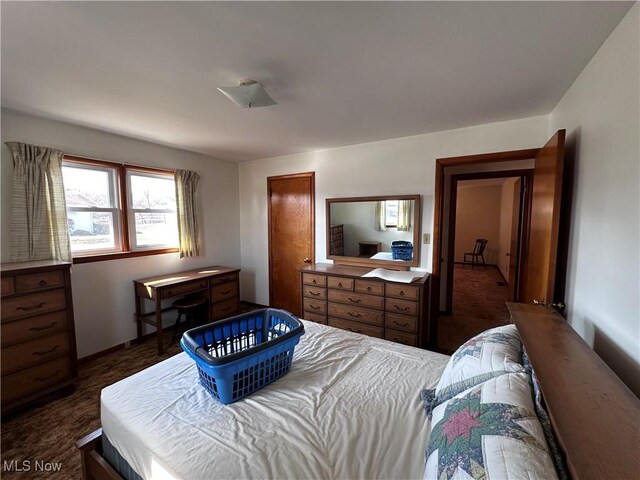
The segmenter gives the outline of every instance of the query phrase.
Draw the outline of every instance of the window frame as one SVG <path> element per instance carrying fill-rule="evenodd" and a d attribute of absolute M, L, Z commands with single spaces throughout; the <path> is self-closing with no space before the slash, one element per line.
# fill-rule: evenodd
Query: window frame
<path fill-rule="evenodd" d="M 137 249 L 132 248 L 130 232 L 129 198 L 128 171 L 158 175 L 174 176 L 175 172 L 171 170 L 125 164 L 69 155 L 64 155 L 62 164 L 77 164 L 100 169 L 110 168 L 115 170 L 115 187 L 114 197 L 117 213 L 114 217 L 114 235 L 121 246 L 119 250 L 111 252 L 103 250 L 98 251 L 72 252 L 72 260 L 74 264 L 88 263 L 109 260 L 179 252 L 179 247 L 153 247 Z"/>

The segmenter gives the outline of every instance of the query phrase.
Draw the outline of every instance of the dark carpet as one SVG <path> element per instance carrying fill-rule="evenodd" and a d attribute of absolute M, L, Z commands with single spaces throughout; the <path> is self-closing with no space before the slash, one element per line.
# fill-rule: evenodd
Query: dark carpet
<path fill-rule="evenodd" d="M 438 327 L 438 350 L 443 353 L 450 354 L 471 337 L 487 329 L 509 323 L 509 314 L 505 303 L 508 299 L 508 289 L 501 274 L 496 267 L 478 268 L 472 269 L 468 266 L 464 268 L 456 263 L 454 267 L 454 279 L 452 316 L 440 316 Z"/>

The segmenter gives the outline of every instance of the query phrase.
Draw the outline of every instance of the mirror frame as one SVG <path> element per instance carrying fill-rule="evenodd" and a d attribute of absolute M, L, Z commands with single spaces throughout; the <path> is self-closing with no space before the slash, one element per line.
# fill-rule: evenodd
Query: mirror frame
<path fill-rule="evenodd" d="M 411 267 L 419 267 L 420 263 L 421 237 L 421 197 L 418 193 L 413 195 L 393 195 L 362 197 L 326 198 L 326 258 L 334 261 L 335 264 L 359 266 L 381 267 L 393 270 L 407 270 Z M 413 259 L 409 262 L 402 262 L 387 260 L 373 260 L 369 258 L 329 255 L 330 247 L 331 205 L 335 203 L 384 201 L 387 200 L 414 200 L 413 223 Z"/>

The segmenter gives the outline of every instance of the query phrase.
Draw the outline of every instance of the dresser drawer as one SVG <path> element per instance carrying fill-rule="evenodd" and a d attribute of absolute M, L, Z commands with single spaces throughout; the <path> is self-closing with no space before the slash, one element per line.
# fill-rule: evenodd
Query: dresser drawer
<path fill-rule="evenodd" d="M 2 297 L 14 294 L 14 277 L 2 277 L 1 280 L 0 289 L 1 295 Z"/>
<path fill-rule="evenodd" d="M 303 298 L 303 311 L 308 312 L 319 314 L 326 314 L 327 310 L 326 302 L 322 300 L 318 300 L 307 298 Z"/>
<path fill-rule="evenodd" d="M 6 299 L 2 301 L 2 321 L 26 317 L 63 309 L 65 308 L 65 291 L 62 289 L 47 291 Z"/>
<path fill-rule="evenodd" d="M 404 331 L 404 332 L 417 333 L 417 317 L 412 317 L 408 316 L 389 313 L 385 313 L 385 327 L 387 328 Z"/>
<path fill-rule="evenodd" d="M 384 338 L 391 341 L 411 346 L 418 346 L 417 335 L 407 334 L 409 333 L 395 331 L 390 329 L 385 330 Z"/>
<path fill-rule="evenodd" d="M 1 353 L 1 358 L 2 362 L 1 369 L 3 375 L 15 372 L 22 369 L 40 364 L 61 356 L 67 355 L 69 350 L 68 339 L 66 332 L 62 332 L 48 336 L 7 347 L 2 348 Z"/>
<path fill-rule="evenodd" d="M 400 284 L 388 283 L 386 287 L 386 296 L 401 299 L 412 300 L 417 301 L 419 298 L 419 287 L 414 285 L 406 285 Z"/>
<path fill-rule="evenodd" d="M 385 308 L 387 312 L 398 313 L 406 315 L 417 316 L 418 314 L 418 303 L 410 301 L 399 300 L 387 298 L 385 302 Z"/>
<path fill-rule="evenodd" d="M 318 323 L 326 325 L 327 323 L 327 317 L 324 315 L 317 314 L 305 311 L 302 318 L 306 320 L 312 321 Z"/>
<path fill-rule="evenodd" d="M 2 392 L 1 396 L 3 404 L 19 399 L 29 394 L 34 393 L 55 385 L 61 382 L 70 380 L 72 377 L 70 364 L 68 358 L 62 358 L 36 366 L 2 378 Z"/>
<path fill-rule="evenodd" d="M 238 311 L 239 307 L 239 301 L 237 297 L 234 297 L 227 300 L 217 303 L 212 304 L 211 309 L 211 316 L 213 321 L 217 320 L 231 316 L 235 315 Z"/>
<path fill-rule="evenodd" d="M 215 285 L 222 284 L 230 282 L 238 282 L 238 274 L 239 273 L 235 272 L 215 277 L 211 277 L 210 281 L 212 286 Z"/>
<path fill-rule="evenodd" d="M 238 285 L 235 281 L 231 283 L 227 283 L 214 286 L 211 289 L 211 301 L 215 303 L 234 297 L 238 297 Z"/>
<path fill-rule="evenodd" d="M 320 300 L 326 300 L 327 292 L 326 288 L 321 287 L 317 287 L 309 285 L 303 285 L 303 296 Z"/>
<path fill-rule="evenodd" d="M 329 317 L 328 321 L 328 325 L 334 327 L 349 331 L 366 335 L 379 338 L 383 338 L 383 328 L 359 323 L 339 318 Z"/>
<path fill-rule="evenodd" d="M 66 330 L 67 320 L 67 311 L 60 311 L 52 313 L 10 322 L 3 323 L 1 329 L 1 339 L 3 348 L 9 345 L 16 344 L 36 338 L 52 334 L 58 331 Z"/>
<path fill-rule="evenodd" d="M 62 287 L 64 284 L 64 277 L 62 271 L 56 270 L 58 271 L 53 271 L 22 275 L 15 275 L 15 288 L 17 293 L 36 291 L 53 287 Z"/>
<path fill-rule="evenodd" d="M 173 297 L 201 291 L 206 290 L 208 286 L 208 281 L 205 279 L 182 284 L 178 284 L 170 287 L 160 288 L 160 297 L 164 299 L 165 298 Z"/>
<path fill-rule="evenodd" d="M 345 305 L 329 302 L 328 307 L 328 312 L 329 316 L 346 319 L 378 326 L 382 326 L 384 322 L 383 321 L 384 314 L 382 311 L 378 311 L 365 308 Z"/>
<path fill-rule="evenodd" d="M 324 275 L 315 274 L 307 273 L 302 273 L 302 278 L 303 284 L 308 285 L 312 285 L 316 286 L 325 287 L 327 282 L 326 283 L 327 277 Z"/>
<path fill-rule="evenodd" d="M 328 288 L 345 290 L 352 291 L 354 290 L 354 279 L 347 278 L 341 277 L 328 277 L 327 284 Z"/>
<path fill-rule="evenodd" d="M 384 283 L 380 282 L 369 281 L 361 280 L 355 280 L 355 291 L 357 292 L 370 294 L 384 296 Z"/>
<path fill-rule="evenodd" d="M 359 306 L 369 308 L 380 309 L 381 311 L 384 307 L 384 298 L 379 296 L 368 295 L 337 290 L 329 290 L 328 297 L 329 301 L 332 301 L 342 303 L 349 305 Z"/>

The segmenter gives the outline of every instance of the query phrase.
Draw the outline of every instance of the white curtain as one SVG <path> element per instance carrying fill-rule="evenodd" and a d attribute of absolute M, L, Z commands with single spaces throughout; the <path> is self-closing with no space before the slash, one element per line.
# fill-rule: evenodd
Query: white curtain
<path fill-rule="evenodd" d="M 375 212 L 374 225 L 376 230 L 381 231 L 387 231 L 386 224 L 386 206 L 384 201 L 379 201 L 375 203 Z"/>
<path fill-rule="evenodd" d="M 411 200 L 398 200 L 398 218 L 397 231 L 409 231 L 411 227 Z"/>
<path fill-rule="evenodd" d="M 66 204 L 62 174 L 62 161 L 64 153 L 58 150 L 15 142 L 6 142 L 13 156 L 13 179 L 11 233 L 11 260 L 15 262 L 52 259 L 71 262 L 71 253 L 67 222 Z"/>
<path fill-rule="evenodd" d="M 180 258 L 186 257 L 199 256 L 200 252 L 200 246 L 199 242 L 197 210 L 195 202 L 195 193 L 200 177 L 196 172 L 185 170 L 175 170 L 175 177 L 177 212 L 179 239 L 179 246 Z"/>

